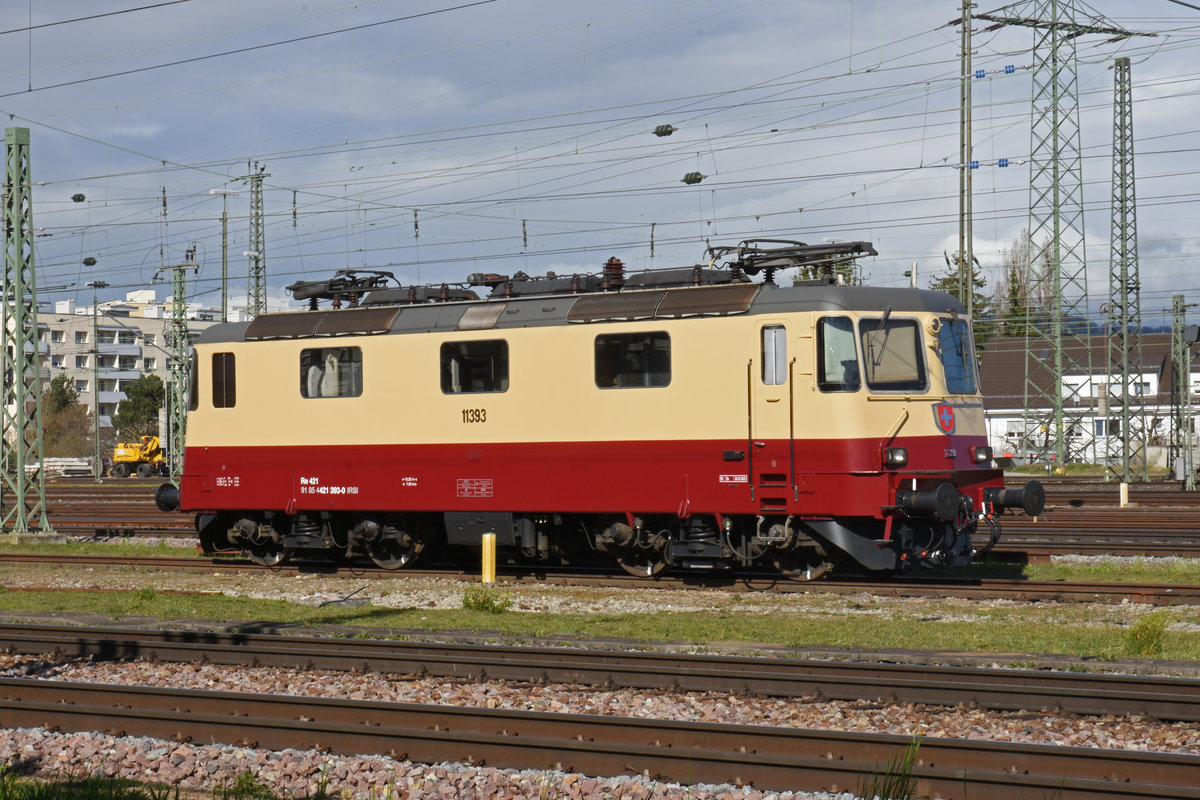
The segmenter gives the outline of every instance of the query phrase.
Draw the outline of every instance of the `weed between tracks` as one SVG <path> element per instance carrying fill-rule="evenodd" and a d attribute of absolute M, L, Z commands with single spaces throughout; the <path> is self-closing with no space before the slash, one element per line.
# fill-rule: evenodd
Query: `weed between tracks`
<path fill-rule="evenodd" d="M 513 603 L 513 597 L 509 594 L 503 592 L 492 586 L 473 584 L 464 589 L 462 599 L 462 605 L 465 610 L 483 612 L 493 614 L 501 614 L 510 609 Z"/>
<path fill-rule="evenodd" d="M 1166 610 L 1160 609 L 1139 617 L 1131 623 L 1125 637 L 1126 649 L 1130 655 L 1156 657 L 1162 655 L 1165 647 L 1166 630 L 1171 620 L 1171 616 Z"/>
<path fill-rule="evenodd" d="M 330 790 L 328 775 L 321 774 L 315 791 L 298 795 L 278 794 L 257 779 L 250 770 L 243 771 L 232 781 L 219 783 L 208 793 L 192 790 L 183 790 L 178 786 L 169 786 L 108 777 L 80 777 L 68 775 L 56 780 L 43 780 L 24 777 L 11 768 L 0 767 L 0 800 L 199 800 L 206 797 L 212 800 L 288 800 L 294 798 L 305 800 L 334 800 L 340 796 Z M 390 783 L 378 794 L 378 800 L 392 798 L 394 786 Z"/>
<path fill-rule="evenodd" d="M 922 796 L 916 794 L 917 779 L 913 774 L 920 745 L 920 738 L 914 738 L 907 747 L 904 753 L 896 758 L 890 759 L 885 767 L 879 770 L 874 769 L 861 781 L 858 796 L 875 800 L 916 800 Z"/>

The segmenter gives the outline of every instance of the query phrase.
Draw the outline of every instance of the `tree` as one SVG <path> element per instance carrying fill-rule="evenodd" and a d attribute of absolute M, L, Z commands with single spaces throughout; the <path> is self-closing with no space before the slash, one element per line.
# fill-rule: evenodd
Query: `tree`
<path fill-rule="evenodd" d="M 78 394 L 67 375 L 61 375 L 52 379 L 48 391 L 44 397 L 43 414 L 56 414 L 78 404 Z"/>
<path fill-rule="evenodd" d="M 1031 334 L 1030 311 L 1026 302 L 1026 296 L 1020 269 L 1014 264 L 1008 264 L 1002 286 L 997 287 L 1002 310 L 998 316 L 1001 328 L 1001 335 L 1009 337 L 1026 337 Z M 999 295 L 1001 288 L 1004 294 Z"/>
<path fill-rule="evenodd" d="M 165 393 L 163 382 L 157 375 L 147 374 L 125 385 L 124 390 L 127 399 L 121 401 L 112 419 L 122 441 L 131 441 L 146 435 L 157 435 L 159 429 L 158 414 L 164 403 Z"/>
<path fill-rule="evenodd" d="M 1050 256 L 1047 244 L 1037 247 L 1025 229 L 1005 252 L 1001 276 L 994 295 L 1001 336 L 1024 337 L 1034 335 L 1038 324 L 1044 325 L 1053 305 L 1053 288 L 1048 278 L 1050 271 Z"/>
<path fill-rule="evenodd" d="M 94 426 L 91 415 L 88 410 L 78 404 L 78 395 L 68 377 L 64 375 L 53 379 L 43 399 L 43 449 L 45 457 L 80 457 L 88 455 L 93 449 Z"/>
<path fill-rule="evenodd" d="M 978 261 L 973 259 L 969 278 L 971 293 L 974 339 L 977 350 L 982 350 L 984 344 L 995 332 L 994 314 L 992 299 L 982 291 L 987 281 L 981 270 Z M 953 295 L 966 306 L 967 293 L 963 284 L 963 255 L 957 252 L 952 256 L 946 255 L 947 271 L 940 276 L 933 278 L 930 282 L 931 289 Z"/>
<path fill-rule="evenodd" d="M 43 415 L 43 445 L 45 457 L 85 457 L 91 455 L 94 449 L 94 428 L 90 411 L 86 408 L 77 404 L 53 414 Z"/>

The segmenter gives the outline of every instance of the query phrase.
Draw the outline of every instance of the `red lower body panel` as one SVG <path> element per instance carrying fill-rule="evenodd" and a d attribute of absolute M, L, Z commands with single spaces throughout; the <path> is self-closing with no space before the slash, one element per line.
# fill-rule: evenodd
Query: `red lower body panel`
<path fill-rule="evenodd" d="M 881 507 L 893 504 L 896 487 L 909 488 L 915 473 L 919 480 L 955 480 L 962 492 L 980 500 L 983 486 L 1002 486 L 1001 472 L 970 464 L 969 446 L 984 443 L 983 437 L 941 436 L 894 441 L 889 445 L 909 448 L 909 464 L 902 470 L 881 471 L 880 440 L 745 441 L 741 440 L 330 446 L 187 447 L 181 486 L 181 509 L 187 511 L 272 509 L 282 511 L 435 511 L 464 510 L 556 513 L 723 514 L 792 514 L 800 516 L 881 516 Z"/>

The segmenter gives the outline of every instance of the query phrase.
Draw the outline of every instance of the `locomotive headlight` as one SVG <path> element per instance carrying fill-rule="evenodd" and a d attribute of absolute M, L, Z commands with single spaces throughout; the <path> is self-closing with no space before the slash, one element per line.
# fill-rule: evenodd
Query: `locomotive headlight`
<path fill-rule="evenodd" d="M 993 449 L 989 446 L 973 446 L 970 448 L 971 458 L 974 463 L 980 464 L 990 462 L 993 457 Z"/>
<path fill-rule="evenodd" d="M 901 467 L 906 465 L 908 460 L 907 449 L 902 447 L 892 447 L 886 449 L 884 453 L 884 465 L 892 467 Z"/>

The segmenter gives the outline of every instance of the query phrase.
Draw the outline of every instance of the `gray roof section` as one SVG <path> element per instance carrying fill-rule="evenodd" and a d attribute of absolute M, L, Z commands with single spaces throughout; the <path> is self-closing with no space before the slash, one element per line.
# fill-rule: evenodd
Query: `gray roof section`
<path fill-rule="evenodd" d="M 809 284 L 786 286 L 750 283 L 579 294 L 556 294 L 484 300 L 401 305 L 386 332 L 395 334 L 443 331 L 504 329 L 579 324 L 600 321 L 634 321 L 738 314 L 767 315 L 800 312 L 892 311 L 899 313 L 925 312 L 966 314 L 964 308 L 953 296 L 927 290 Z M 355 330 L 353 324 L 331 325 L 336 320 L 373 316 L 350 307 L 342 310 L 302 310 L 258 317 L 261 322 L 219 324 L 205 331 L 198 340 L 203 343 L 232 342 L 264 338 L 323 338 L 322 329 L 336 329 L 339 333 L 367 335 L 385 332 L 377 327 Z M 310 325 L 297 315 L 326 315 L 329 321 Z M 571 314 L 577 305 L 589 307 L 589 312 Z M 272 333 L 266 337 L 255 334 L 264 329 Z"/>

